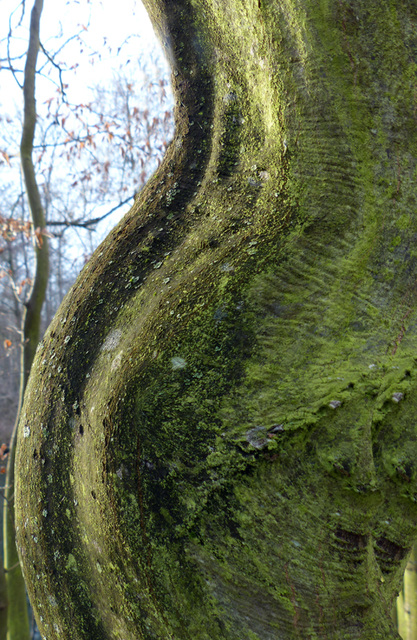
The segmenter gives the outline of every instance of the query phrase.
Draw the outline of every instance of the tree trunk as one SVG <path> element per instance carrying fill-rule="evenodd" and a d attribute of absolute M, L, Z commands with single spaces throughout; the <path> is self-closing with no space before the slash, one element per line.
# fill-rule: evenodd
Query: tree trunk
<path fill-rule="evenodd" d="M 398 630 L 403 640 L 417 640 L 417 582 L 416 559 L 416 549 L 415 544 L 408 561 L 405 572 L 403 589 L 400 594 L 399 601 L 397 608 L 399 621 Z"/>
<path fill-rule="evenodd" d="M 176 99 L 176 134 L 163 163 L 124 220 L 101 245 L 66 298 L 40 346 L 29 382 L 21 422 L 17 462 L 17 516 L 18 544 L 32 604 L 43 636 L 50 639 L 181 639 L 338 640 L 399 638 L 393 622 L 394 607 L 417 526 L 416 489 L 416 257 L 416 8 L 407 0 L 293 1 L 287 0 L 147 0 L 146 4 L 171 61 Z"/>
<path fill-rule="evenodd" d="M 36 178 L 32 155 L 36 123 L 36 111 L 35 90 L 36 68 L 39 46 L 40 19 L 43 7 L 43 0 L 35 0 L 31 13 L 29 46 L 26 59 L 23 90 L 24 102 L 24 116 L 20 152 L 22 169 L 31 216 L 31 221 L 34 233 L 35 271 L 31 291 L 25 306 L 22 324 L 22 349 L 20 379 L 20 393 L 16 425 L 11 439 L 6 481 L 4 515 L 4 552 L 8 598 L 8 640 L 30 640 L 30 630 L 25 585 L 16 548 L 14 519 L 15 505 L 15 464 L 17 427 L 27 382 L 40 337 L 41 311 L 45 298 L 49 269 L 49 258 L 47 238 L 42 235 L 46 222 Z"/>
<path fill-rule="evenodd" d="M 404 595 L 403 590 L 401 590 L 397 599 L 396 608 L 396 616 L 397 626 L 398 632 L 402 640 L 408 640 L 407 635 L 407 614 L 404 605 Z"/>
<path fill-rule="evenodd" d="M 6 640 L 7 634 L 7 610 L 8 606 L 7 589 L 7 585 L 4 571 L 2 555 L 0 553 L 0 640 Z"/>

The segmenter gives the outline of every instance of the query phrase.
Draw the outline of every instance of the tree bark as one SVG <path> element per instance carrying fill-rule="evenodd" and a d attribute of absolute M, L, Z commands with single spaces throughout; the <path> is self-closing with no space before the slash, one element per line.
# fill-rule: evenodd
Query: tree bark
<path fill-rule="evenodd" d="M 8 606 L 7 587 L 3 564 L 3 559 L 0 553 L 0 640 L 6 640 L 7 634 L 7 610 Z"/>
<path fill-rule="evenodd" d="M 400 594 L 398 606 L 397 605 L 399 623 L 398 628 L 400 636 L 404 640 L 416 640 L 417 636 L 417 583 L 416 560 L 416 549 L 414 545 L 405 570 L 403 590 Z"/>
<path fill-rule="evenodd" d="M 179 0 L 147 0 L 146 4 L 171 61 L 176 102 L 176 134 L 163 163 L 124 220 L 101 245 L 65 299 L 36 356 L 22 413 L 17 460 L 17 539 L 29 592 L 42 634 L 50 640 L 123 638 L 295 640 L 309 638 L 340 640 L 399 638 L 393 622 L 394 606 L 416 530 L 416 250 L 416 9 L 408 0 L 300 0 Z"/>
<path fill-rule="evenodd" d="M 22 346 L 19 402 L 15 428 L 11 438 L 6 481 L 4 509 L 4 554 L 8 597 L 7 636 L 8 640 L 29 640 L 30 636 L 26 591 L 15 542 L 15 459 L 18 422 L 28 378 L 40 337 L 41 311 L 45 298 L 49 269 L 49 256 L 47 238 L 41 235 L 46 226 L 46 222 L 35 173 L 32 154 L 36 123 L 36 108 L 35 91 L 36 67 L 39 48 L 40 20 L 43 7 L 43 0 L 35 0 L 31 13 L 30 29 L 28 50 L 26 58 L 23 89 L 24 103 L 24 113 L 22 135 L 20 148 L 21 164 L 34 234 L 35 270 L 31 291 L 25 306 L 22 323 Z"/>

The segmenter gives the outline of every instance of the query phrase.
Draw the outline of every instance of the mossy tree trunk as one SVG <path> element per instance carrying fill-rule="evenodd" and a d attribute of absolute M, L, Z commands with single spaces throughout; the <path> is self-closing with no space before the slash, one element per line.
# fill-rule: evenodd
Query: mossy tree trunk
<path fill-rule="evenodd" d="M 28 50 L 26 58 L 23 89 L 24 105 L 24 113 L 20 151 L 22 171 L 30 210 L 32 227 L 34 235 L 35 267 L 33 281 L 29 297 L 25 304 L 22 326 L 22 347 L 20 381 L 20 395 L 16 425 L 11 438 L 6 480 L 4 512 L 3 522 L 4 526 L 4 560 L 8 600 L 7 623 L 7 640 L 30 640 L 30 630 L 25 585 L 16 548 L 14 515 L 15 507 L 15 460 L 18 423 L 24 395 L 32 364 L 40 337 L 41 312 L 45 297 L 49 271 L 49 256 L 47 239 L 43 234 L 46 224 L 33 162 L 33 147 L 36 124 L 36 112 L 35 89 L 36 69 L 39 47 L 40 20 L 43 7 L 43 0 L 35 0 L 31 14 Z"/>
<path fill-rule="evenodd" d="M 416 355 L 417 351 L 416 259 L 417 61 L 417 10 L 408 0 L 227 0 L 147 0 L 146 4 L 171 60 L 176 101 L 176 135 L 163 163 L 124 220 L 101 245 L 66 298 L 40 346 L 30 378 L 21 420 L 17 462 L 17 536 L 26 580 L 41 632 L 50 640 L 125 638 L 291 640 L 309 638 L 340 640 L 398 638 L 392 615 L 417 525 Z"/>

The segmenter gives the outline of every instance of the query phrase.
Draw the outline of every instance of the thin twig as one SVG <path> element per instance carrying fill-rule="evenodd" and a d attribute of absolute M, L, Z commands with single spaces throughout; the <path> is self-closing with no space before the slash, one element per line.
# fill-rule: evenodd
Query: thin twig
<path fill-rule="evenodd" d="M 20 562 L 16 562 L 12 567 L 8 568 L 5 568 L 4 566 L 4 571 L 6 574 L 9 573 L 15 569 L 20 566 Z"/>
<path fill-rule="evenodd" d="M 41 42 L 39 44 L 42 51 L 52 65 L 58 70 L 60 86 L 61 90 L 61 94 L 64 102 L 66 102 L 66 95 L 64 85 L 62 79 L 62 70 L 60 66 L 55 62 L 53 58 L 47 51 Z"/>
<path fill-rule="evenodd" d="M 97 224 L 109 216 L 122 206 L 133 200 L 135 196 L 129 196 L 128 198 L 118 204 L 105 214 L 99 217 L 83 221 L 77 220 L 71 221 L 67 220 L 61 221 L 48 221 L 46 226 L 57 226 L 76 227 L 80 227 L 87 228 L 93 225 Z"/>

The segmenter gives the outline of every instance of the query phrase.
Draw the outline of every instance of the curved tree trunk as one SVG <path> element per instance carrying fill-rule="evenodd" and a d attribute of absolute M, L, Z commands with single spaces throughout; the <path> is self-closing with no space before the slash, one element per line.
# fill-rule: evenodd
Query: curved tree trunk
<path fill-rule="evenodd" d="M 176 105 L 176 135 L 162 166 L 123 221 L 102 244 L 66 298 L 38 350 L 22 413 L 17 462 L 17 516 L 18 544 L 32 603 L 43 635 L 50 639 L 228 639 L 290 640 L 309 638 L 340 640 L 399 638 L 392 622 L 395 601 L 416 531 L 416 271 L 416 43 L 417 11 L 408 0 L 299 0 L 179 0 L 147 0 L 146 4 L 172 62 Z"/>

